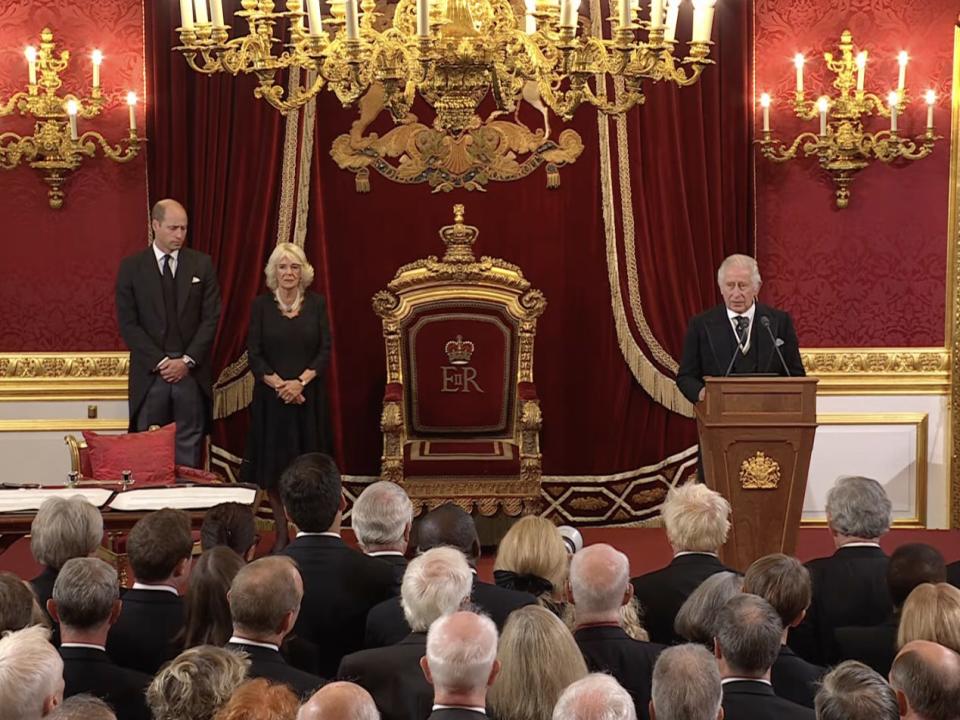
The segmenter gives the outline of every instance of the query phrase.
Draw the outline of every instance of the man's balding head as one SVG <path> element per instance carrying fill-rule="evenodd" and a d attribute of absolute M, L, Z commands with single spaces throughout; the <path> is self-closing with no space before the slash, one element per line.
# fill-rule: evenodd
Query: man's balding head
<path fill-rule="evenodd" d="M 324 686 L 312 695 L 301 707 L 297 715 L 297 720 L 380 720 L 380 716 L 373 699 L 367 691 L 354 683 L 346 682 L 333 682 Z"/>
<path fill-rule="evenodd" d="M 303 594 L 303 587 L 300 574 L 294 562 L 286 556 L 273 556 L 259 559 L 241 568 L 233 580 L 228 595 L 230 609 L 235 631 L 248 639 L 255 640 L 289 632 L 298 616 Z"/>
<path fill-rule="evenodd" d="M 630 577 L 629 559 L 623 554 L 608 544 L 596 544 L 584 548 L 573 556 L 569 573 L 571 590 L 578 615 L 614 612 L 629 601 L 632 596 L 632 586 L 629 581 Z"/>
<path fill-rule="evenodd" d="M 905 644 L 896 657 L 890 672 L 890 683 L 896 692 L 901 716 L 913 720 L 956 720 L 960 711 L 960 654 L 939 644 L 924 640 L 916 640 Z"/>
<path fill-rule="evenodd" d="M 480 545 L 473 517 L 457 506 L 449 502 L 425 514 L 418 523 L 416 529 L 417 549 L 421 552 L 440 546 L 451 546 L 460 550 L 473 563 L 480 557 Z"/>

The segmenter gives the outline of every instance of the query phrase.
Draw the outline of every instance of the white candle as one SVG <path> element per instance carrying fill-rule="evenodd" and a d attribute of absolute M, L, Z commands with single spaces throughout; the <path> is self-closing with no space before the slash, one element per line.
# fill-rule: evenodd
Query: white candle
<path fill-rule="evenodd" d="M 577 7 L 574 3 L 574 0 L 561 0 L 561 11 L 560 24 L 562 28 L 576 28 L 577 24 Z"/>
<path fill-rule="evenodd" d="M 804 93 L 803 69 L 805 61 L 804 57 L 801 53 L 797 53 L 794 58 L 794 63 L 796 70 L 796 92 L 800 94 Z"/>
<path fill-rule="evenodd" d="M 908 55 L 906 51 L 901 51 L 898 56 L 899 69 L 898 82 L 898 90 L 902 92 L 905 86 L 905 73 L 908 60 Z"/>
<path fill-rule="evenodd" d="M 346 0 L 345 5 L 345 27 L 348 40 L 359 40 L 358 17 L 357 3 L 356 0 Z"/>
<path fill-rule="evenodd" d="M 195 15 L 196 23 L 199 24 L 209 24 L 209 19 L 207 9 L 206 0 L 194 0 Z"/>
<path fill-rule="evenodd" d="M 619 0 L 619 24 L 620 28 L 625 28 L 631 25 L 631 5 L 630 0 Z"/>
<path fill-rule="evenodd" d="M 308 0 L 307 6 L 309 21 L 309 33 L 313 36 L 319 36 L 322 31 L 322 18 L 319 0 Z"/>
<path fill-rule="evenodd" d="M 535 33 L 537 29 L 537 23 L 536 18 L 533 14 L 536 9 L 536 0 L 525 0 L 525 8 L 526 12 L 525 17 L 525 30 L 526 34 L 531 35 Z"/>
<path fill-rule="evenodd" d="M 927 105 L 927 129 L 932 131 L 934 126 L 933 116 L 934 110 L 934 105 L 936 101 L 936 95 L 934 90 L 931 89 L 926 92 L 925 98 Z"/>
<path fill-rule="evenodd" d="M 29 84 L 36 85 L 37 81 L 37 72 L 36 63 L 37 53 L 36 48 L 32 46 L 28 46 L 25 50 L 25 56 L 28 62 L 28 68 Z"/>
<path fill-rule="evenodd" d="M 212 22 L 215 27 L 225 27 L 226 25 L 223 11 L 222 0 L 211 0 L 210 6 L 211 8 Z"/>
<path fill-rule="evenodd" d="M 417 0 L 417 28 L 418 36 L 423 38 L 430 37 L 429 24 L 430 0 Z"/>
<path fill-rule="evenodd" d="M 693 4 L 694 8 L 694 16 L 693 25 L 692 42 L 697 43 L 702 43 L 709 42 L 711 37 L 714 14 L 714 7 L 717 0 L 694 0 Z"/>
<path fill-rule="evenodd" d="M 66 107 L 68 115 L 71 138 L 73 141 L 78 139 L 77 121 L 78 104 L 76 100 L 72 99 L 67 101 Z"/>
<path fill-rule="evenodd" d="M 857 74 L 857 92 L 863 92 L 864 88 L 865 72 L 865 68 L 867 60 L 867 51 L 861 51 L 856 58 L 856 63 L 858 71 Z"/>
<path fill-rule="evenodd" d="M 185 30 L 193 30 L 194 26 L 192 5 L 191 0 L 180 0 L 181 20 L 181 27 Z"/>
<path fill-rule="evenodd" d="M 664 15 L 664 9 L 663 0 L 651 0 L 650 5 L 650 19 L 651 29 L 663 27 Z"/>
<path fill-rule="evenodd" d="M 127 95 L 127 102 L 129 110 L 129 128 L 132 133 L 135 133 L 137 128 L 135 111 L 136 109 L 137 97 L 135 92 L 131 91 Z"/>
<path fill-rule="evenodd" d="M 770 112 L 771 98 L 768 93 L 761 93 L 760 102 L 763 112 L 763 132 L 770 132 Z"/>
<path fill-rule="evenodd" d="M 100 72 L 100 68 L 103 58 L 102 52 L 96 48 L 92 54 L 93 78 L 92 83 L 93 89 L 98 89 L 101 83 Z"/>
<path fill-rule="evenodd" d="M 899 100 L 899 94 L 896 90 L 889 93 L 888 102 L 891 114 L 891 133 L 896 134 L 898 129 L 897 117 Z"/>
<path fill-rule="evenodd" d="M 820 136 L 827 136 L 827 115 L 829 107 L 829 100 L 825 97 L 821 97 L 818 101 L 818 107 L 820 115 Z"/>
<path fill-rule="evenodd" d="M 676 38 L 676 32 L 678 19 L 680 0 L 667 0 L 666 25 L 664 33 L 664 39 L 668 42 L 674 42 Z"/>

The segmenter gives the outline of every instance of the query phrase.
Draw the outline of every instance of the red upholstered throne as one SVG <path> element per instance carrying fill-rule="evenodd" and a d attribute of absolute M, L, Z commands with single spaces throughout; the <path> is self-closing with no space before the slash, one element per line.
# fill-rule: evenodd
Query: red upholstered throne
<path fill-rule="evenodd" d="M 383 435 L 382 478 L 403 484 L 418 510 L 451 501 L 490 516 L 502 508 L 510 516 L 538 509 L 540 493 L 541 457 L 539 450 L 540 409 L 533 378 L 533 351 L 536 323 L 547 303 L 541 293 L 531 288 L 519 268 L 496 258 L 474 258 L 472 247 L 479 230 L 463 223 L 463 205 L 456 205 L 454 223 L 439 232 L 448 249 L 442 261 L 433 256 L 402 267 L 390 284 L 373 298 L 374 309 L 381 318 L 386 347 L 387 379 L 381 424 Z"/>

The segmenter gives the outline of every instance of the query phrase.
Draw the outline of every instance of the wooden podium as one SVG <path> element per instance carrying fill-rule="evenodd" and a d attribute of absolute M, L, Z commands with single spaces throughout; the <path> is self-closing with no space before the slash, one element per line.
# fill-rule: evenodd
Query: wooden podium
<path fill-rule="evenodd" d="M 705 379 L 706 389 L 704 401 L 696 404 L 701 458 L 706 484 L 726 497 L 732 506 L 731 529 L 727 543 L 721 550 L 721 561 L 743 573 L 756 558 L 775 552 L 794 553 L 816 428 L 816 377 L 731 377 Z"/>

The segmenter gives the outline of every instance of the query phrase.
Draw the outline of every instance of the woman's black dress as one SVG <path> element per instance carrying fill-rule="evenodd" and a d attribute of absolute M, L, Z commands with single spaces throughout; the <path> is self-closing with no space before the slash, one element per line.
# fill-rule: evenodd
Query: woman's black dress
<path fill-rule="evenodd" d="M 248 339 L 248 362 L 256 380 L 251 409 L 251 425 L 247 445 L 243 479 L 267 489 L 277 488 L 280 475 L 294 458 L 308 452 L 332 452 L 332 441 L 325 385 L 325 372 L 329 358 L 330 336 L 324 297 L 315 293 L 306 292 L 299 314 L 292 318 L 284 316 L 271 293 L 258 296 L 253 302 Z M 315 370 L 317 375 L 303 390 L 304 404 L 285 404 L 274 389 L 263 383 L 263 376 L 275 373 L 285 380 L 296 378 L 307 368 Z"/>

